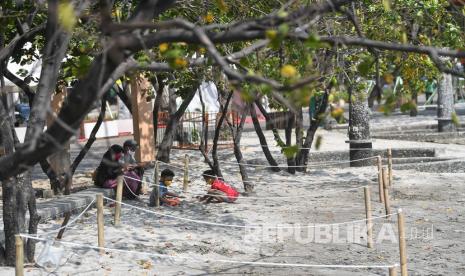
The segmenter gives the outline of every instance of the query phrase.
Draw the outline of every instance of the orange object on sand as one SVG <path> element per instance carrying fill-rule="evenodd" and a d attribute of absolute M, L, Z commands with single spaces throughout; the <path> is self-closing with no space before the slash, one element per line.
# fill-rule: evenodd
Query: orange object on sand
<path fill-rule="evenodd" d="M 180 201 L 180 199 L 178 198 L 167 198 L 168 203 L 166 204 L 170 206 L 175 206 L 179 205 Z"/>

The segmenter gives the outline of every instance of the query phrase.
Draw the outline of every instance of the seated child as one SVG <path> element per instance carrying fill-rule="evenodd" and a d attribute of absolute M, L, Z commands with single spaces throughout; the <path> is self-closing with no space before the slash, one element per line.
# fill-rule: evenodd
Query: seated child
<path fill-rule="evenodd" d="M 208 190 L 207 194 L 199 198 L 199 202 L 205 201 L 206 204 L 213 202 L 214 203 L 222 203 L 220 202 L 233 203 L 238 198 L 239 192 L 233 187 L 224 182 L 216 177 L 216 175 L 213 170 L 208 170 L 203 172 L 204 178 L 207 184 L 211 185 L 209 190 Z"/>
<path fill-rule="evenodd" d="M 158 193 L 158 198 L 161 206 L 162 205 L 175 206 L 179 205 L 180 201 L 180 196 L 172 192 L 168 192 L 168 188 L 171 184 L 175 175 L 173 171 L 169 169 L 164 169 L 161 173 L 158 190 L 159 194 Z M 149 206 L 155 206 L 156 192 L 155 188 L 150 196 Z"/>

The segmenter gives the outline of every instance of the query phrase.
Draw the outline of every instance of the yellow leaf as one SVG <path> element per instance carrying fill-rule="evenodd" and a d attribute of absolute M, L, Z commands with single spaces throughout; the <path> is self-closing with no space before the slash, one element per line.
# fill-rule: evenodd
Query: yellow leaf
<path fill-rule="evenodd" d="M 187 65 L 187 60 L 183 58 L 176 58 L 174 62 L 177 68 L 185 68 Z"/>
<path fill-rule="evenodd" d="M 386 11 L 391 11 L 391 1 L 389 0 L 383 0 L 382 2 L 384 7 Z"/>
<path fill-rule="evenodd" d="M 214 20 L 214 16 L 209 12 L 208 11 L 207 15 L 204 16 L 204 21 L 209 24 L 213 22 Z"/>
<path fill-rule="evenodd" d="M 74 8 L 72 4 L 68 2 L 63 2 L 58 5 L 58 20 L 60 24 L 63 28 L 65 30 L 68 32 L 72 32 L 73 29 L 77 21 L 76 14 L 75 16 Z"/>
<path fill-rule="evenodd" d="M 167 51 L 169 47 L 169 44 L 167 43 L 163 43 L 159 45 L 159 49 L 160 53 L 163 53 Z"/>
<path fill-rule="evenodd" d="M 205 49 L 207 48 L 202 47 L 199 49 L 199 53 L 203 55 L 204 54 L 205 54 L 207 50 Z"/>
<path fill-rule="evenodd" d="M 403 44 L 407 43 L 408 40 L 407 35 L 404 31 L 402 34 L 402 43 L 405 43 Z"/>
<path fill-rule="evenodd" d="M 291 78 L 296 76 L 297 72 L 296 68 L 294 66 L 290 65 L 284 65 L 281 69 L 281 75 L 285 78 Z"/>
<path fill-rule="evenodd" d="M 275 30 L 267 30 L 266 33 L 266 37 L 271 40 L 275 39 L 277 36 L 277 31 Z"/>
<path fill-rule="evenodd" d="M 392 84 L 394 79 L 393 75 L 391 74 L 386 74 L 385 73 L 384 78 L 387 84 Z"/>
<path fill-rule="evenodd" d="M 340 107 L 338 107 L 334 109 L 331 112 L 331 116 L 336 119 L 342 117 L 344 113 L 344 109 Z"/>

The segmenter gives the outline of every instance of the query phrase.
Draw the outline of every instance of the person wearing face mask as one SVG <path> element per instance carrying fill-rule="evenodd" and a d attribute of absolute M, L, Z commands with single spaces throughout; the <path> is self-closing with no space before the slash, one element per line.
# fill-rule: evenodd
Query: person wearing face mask
<path fill-rule="evenodd" d="M 117 184 L 116 178 L 123 173 L 123 167 L 122 169 L 121 159 L 123 155 L 123 148 L 118 145 L 112 145 L 104 154 L 100 163 L 95 172 L 94 181 L 95 185 L 99 187 L 106 188 L 115 188 Z"/>
<path fill-rule="evenodd" d="M 179 205 L 180 201 L 180 196 L 175 193 L 168 191 L 168 187 L 172 184 L 173 179 L 175 175 L 173 171 L 169 169 L 164 169 L 161 173 L 160 178 L 158 196 L 160 205 L 175 206 Z M 154 189 L 150 196 L 149 202 L 149 206 L 155 206 L 156 193 L 156 189 Z"/>
<path fill-rule="evenodd" d="M 132 169 L 133 170 L 142 178 L 144 173 L 144 167 L 137 163 L 137 162 L 135 158 L 135 152 L 138 146 L 137 142 L 133 140 L 126 140 L 123 144 L 123 160 L 122 160 L 128 169 Z"/>
<path fill-rule="evenodd" d="M 97 187 L 116 189 L 117 185 L 117 177 L 120 175 L 124 175 L 125 184 L 123 187 L 123 196 L 128 199 L 133 199 L 140 194 L 141 188 L 141 183 L 140 178 L 134 171 L 127 168 L 124 164 L 123 158 L 124 154 L 123 148 L 119 145 L 112 145 L 104 154 L 101 162 L 97 168 L 95 172 L 94 182 Z"/>

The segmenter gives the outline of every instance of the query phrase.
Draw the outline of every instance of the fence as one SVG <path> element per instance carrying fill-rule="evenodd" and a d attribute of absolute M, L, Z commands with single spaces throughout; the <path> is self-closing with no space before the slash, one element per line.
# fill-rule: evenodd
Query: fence
<path fill-rule="evenodd" d="M 271 112 L 268 114 L 269 118 L 270 119 L 266 121 L 266 130 L 270 130 L 272 129 L 271 125 L 273 125 L 270 123 L 273 123 L 275 128 L 278 129 L 285 129 L 287 126 L 290 119 L 294 116 L 295 116 L 292 112 L 288 111 L 280 111 L 278 112 Z M 292 127 L 295 128 L 295 119 Z"/>
<path fill-rule="evenodd" d="M 199 149 L 202 141 L 206 141 L 204 144 L 204 150 L 208 151 L 213 144 L 214 133 L 222 113 L 216 112 L 206 112 L 205 116 L 200 112 L 186 112 L 180 120 L 174 134 L 173 148 L 184 149 Z M 233 146 L 232 134 L 229 127 L 230 123 L 234 128 L 239 124 L 240 118 L 237 112 L 228 112 L 221 127 L 220 134 L 218 141 L 218 147 L 224 148 Z M 160 112 L 158 116 L 157 139 L 156 143 L 157 147 L 161 143 L 169 120 L 169 114 L 166 112 Z"/>

